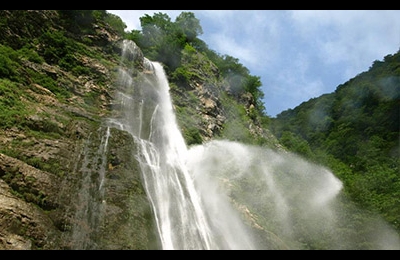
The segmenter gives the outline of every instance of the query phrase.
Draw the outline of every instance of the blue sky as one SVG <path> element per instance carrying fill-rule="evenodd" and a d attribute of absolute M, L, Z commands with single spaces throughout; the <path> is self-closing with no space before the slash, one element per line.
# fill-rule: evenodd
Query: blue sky
<path fill-rule="evenodd" d="M 168 14 L 172 22 L 182 12 L 192 12 L 199 21 L 204 33 L 198 36 L 213 50 L 222 55 L 229 55 L 238 59 L 241 64 L 249 69 L 251 75 L 260 77 L 264 94 L 264 101 L 267 114 L 273 117 L 285 110 L 296 107 L 303 102 L 320 95 L 333 92 L 339 86 L 362 72 L 367 71 L 375 60 L 383 60 L 384 56 L 396 53 L 400 48 L 400 10 L 106 10 L 117 15 L 127 24 L 127 31 L 134 29 L 141 30 L 139 18 L 146 14 L 151 15 L 159 12 Z"/>

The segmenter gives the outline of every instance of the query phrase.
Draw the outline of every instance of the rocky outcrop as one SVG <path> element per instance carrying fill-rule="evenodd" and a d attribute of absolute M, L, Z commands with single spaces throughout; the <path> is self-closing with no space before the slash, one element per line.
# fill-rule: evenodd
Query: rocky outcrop
<path fill-rule="evenodd" d="M 198 133 L 199 137 L 196 142 L 204 143 L 216 138 L 221 138 L 238 141 L 249 142 L 254 142 L 278 149 L 282 149 L 278 141 L 269 130 L 263 127 L 259 119 L 255 114 L 255 101 L 253 96 L 249 92 L 244 92 L 241 96 L 234 98 L 229 83 L 221 76 L 218 68 L 207 57 L 200 53 L 187 51 L 183 50 L 182 64 L 191 76 L 187 86 L 181 86 L 177 87 L 171 83 L 171 91 L 175 107 L 178 120 L 184 134 L 191 145 L 190 141 L 193 133 Z M 245 133 L 244 139 L 239 134 Z"/>
<path fill-rule="evenodd" d="M 58 230 L 51 224 L 53 221 L 45 212 L 57 207 L 56 199 L 58 190 L 56 185 L 57 181 L 54 175 L 39 170 L 18 160 L 0 153 L 0 156 L 0 224 L 0 249 L 27 249 L 52 247 L 57 236 Z"/>

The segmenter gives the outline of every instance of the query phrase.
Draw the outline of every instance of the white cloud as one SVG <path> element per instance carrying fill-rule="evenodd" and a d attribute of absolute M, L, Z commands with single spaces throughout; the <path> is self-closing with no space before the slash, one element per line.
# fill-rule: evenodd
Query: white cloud
<path fill-rule="evenodd" d="M 305 10 L 291 12 L 297 30 L 301 33 L 302 37 L 314 43 L 317 48 L 315 50 L 320 57 L 321 61 L 329 65 L 337 63 L 345 63 L 348 65 L 344 69 L 344 74 L 347 78 L 356 76 L 359 73 L 368 69 L 372 62 L 377 59 L 381 60 L 385 55 L 396 52 L 400 45 L 400 12 L 396 10 L 318 10 L 306 11 Z"/>
<path fill-rule="evenodd" d="M 400 45 L 400 10 L 395 10 L 107 10 L 118 15 L 127 24 L 128 30 L 140 29 L 139 18 L 147 14 L 152 15 L 157 12 L 167 13 L 173 22 L 182 11 L 192 11 L 200 21 L 204 34 L 199 36 L 210 48 L 222 55 L 229 55 L 240 60 L 238 61 L 249 69 L 252 75 L 260 76 L 265 94 L 267 113 L 273 116 L 285 109 L 294 107 L 304 101 L 316 96 L 334 91 L 337 86 L 369 68 L 375 60 L 382 60 L 384 56 L 398 52 Z"/>

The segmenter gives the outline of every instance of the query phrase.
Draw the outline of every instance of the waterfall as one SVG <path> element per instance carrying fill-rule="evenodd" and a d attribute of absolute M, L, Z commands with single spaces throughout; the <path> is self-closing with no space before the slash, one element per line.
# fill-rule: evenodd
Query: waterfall
<path fill-rule="evenodd" d="M 339 202 L 342 184 L 328 169 L 308 162 L 295 155 L 224 140 L 214 141 L 188 148 L 177 124 L 169 92 L 169 84 L 161 64 L 142 57 L 144 71 L 138 75 L 130 71 L 129 67 L 120 66 L 117 92 L 114 99 L 118 105 L 119 115 L 109 120 L 111 126 L 126 131 L 132 135 L 139 149 L 136 158 L 140 165 L 143 183 L 152 207 L 162 249 L 299 249 L 317 246 L 330 249 L 351 249 L 359 247 L 360 241 L 346 228 L 356 224 L 348 217 L 358 209 L 344 209 Z M 379 224 L 379 229 L 369 227 L 361 240 L 366 240 L 372 248 L 385 249 L 400 248 L 399 237 L 382 222 L 374 219 L 367 223 L 373 225 Z M 138 48 L 133 41 L 123 41 L 122 60 L 130 62 L 138 57 Z M 385 243 L 380 239 L 385 236 Z"/>
<path fill-rule="evenodd" d="M 141 167 L 144 184 L 155 215 L 158 231 L 163 249 L 226 249 L 234 247 L 245 248 L 251 248 L 252 244 L 241 229 L 242 225 L 239 221 L 236 225 L 236 234 L 241 238 L 236 244 L 232 244 L 232 238 L 223 236 L 217 233 L 218 229 L 213 222 L 214 217 L 205 211 L 201 196 L 196 188 L 193 176 L 189 171 L 187 165 L 188 150 L 177 124 L 169 92 L 169 84 L 161 64 L 144 59 L 145 72 L 139 80 L 134 81 L 128 71 L 121 68 L 119 79 L 120 92 L 116 95 L 123 115 L 113 120 L 114 126 L 118 121 L 118 127 L 127 131 L 133 136 L 140 149 L 137 158 Z M 133 42 L 125 41 L 123 55 L 130 57 L 135 56 L 128 50 L 137 51 Z M 220 202 L 225 209 L 228 205 L 224 205 Z"/>

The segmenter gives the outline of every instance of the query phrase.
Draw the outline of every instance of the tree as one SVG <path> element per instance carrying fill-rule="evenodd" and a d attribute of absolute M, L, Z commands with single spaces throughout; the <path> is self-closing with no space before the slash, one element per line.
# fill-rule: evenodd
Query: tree
<path fill-rule="evenodd" d="M 259 76 L 255 76 L 249 75 L 245 78 L 245 83 L 244 81 L 245 86 L 245 90 L 249 92 L 253 95 L 255 101 L 255 105 L 260 112 L 263 112 L 265 109 L 264 104 L 262 100 L 264 98 L 264 94 L 260 88 L 262 85 L 261 81 Z"/>
<path fill-rule="evenodd" d="M 181 29 L 183 33 L 186 37 L 189 42 L 194 41 L 199 35 L 203 34 L 203 31 L 199 21 L 192 12 L 183 12 L 176 18 L 175 22 L 177 26 Z"/>
<path fill-rule="evenodd" d="M 119 34 L 124 35 L 125 30 L 127 27 L 125 23 L 123 22 L 119 16 L 109 13 L 104 18 L 106 22 L 107 23 L 115 30 L 119 33 Z"/>

